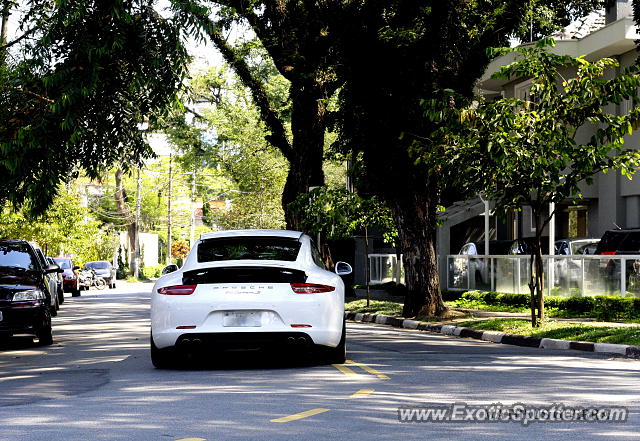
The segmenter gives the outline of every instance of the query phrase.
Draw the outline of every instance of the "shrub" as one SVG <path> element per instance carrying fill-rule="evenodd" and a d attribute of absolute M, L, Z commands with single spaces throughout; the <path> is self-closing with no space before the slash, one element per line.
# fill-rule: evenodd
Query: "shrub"
<path fill-rule="evenodd" d="M 591 316 L 603 321 L 626 319 L 635 320 L 640 318 L 640 298 L 607 296 L 599 296 L 572 297 L 556 296 L 545 296 L 545 306 L 556 309 L 560 312 L 565 312 L 570 316 Z M 492 292 L 469 291 L 463 293 L 459 299 L 464 303 L 471 303 L 476 302 L 491 306 L 518 307 L 528 307 L 530 303 L 530 294 L 511 294 Z"/>
<path fill-rule="evenodd" d="M 158 278 L 161 276 L 161 272 L 164 267 L 164 265 L 160 264 L 159 265 L 155 265 L 142 268 L 142 272 L 144 277 L 148 279 L 154 278 Z"/>

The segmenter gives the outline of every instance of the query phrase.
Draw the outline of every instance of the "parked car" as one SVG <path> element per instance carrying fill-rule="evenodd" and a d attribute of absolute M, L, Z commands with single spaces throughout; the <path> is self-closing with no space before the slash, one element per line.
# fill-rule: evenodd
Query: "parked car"
<path fill-rule="evenodd" d="M 0 245 L 0 335 L 11 336 L 18 334 L 28 334 L 35 335 L 39 340 L 39 344 L 46 345 L 53 343 L 51 320 L 52 300 L 50 289 L 50 275 L 58 273 L 60 269 L 56 265 L 45 264 L 45 260 L 38 257 L 37 248 L 28 242 L 20 240 L 1 240 Z"/>
<path fill-rule="evenodd" d="M 80 288 L 78 282 L 78 275 L 77 271 L 80 267 L 74 265 L 71 258 L 58 257 L 60 258 L 53 258 L 63 271 L 63 291 L 71 293 L 73 297 L 80 296 Z"/>
<path fill-rule="evenodd" d="M 604 233 L 595 251 L 595 255 L 640 255 L 640 229 L 637 228 L 633 229 L 625 229 L 609 230 Z M 620 271 L 620 261 L 616 259 L 602 259 L 595 262 L 598 264 L 600 273 L 606 280 L 606 288 L 610 290 L 615 290 L 619 289 L 621 276 Z M 626 259 L 625 275 L 627 283 L 627 288 L 631 291 L 640 292 L 640 263 L 640 259 Z"/>
<path fill-rule="evenodd" d="M 58 280 L 57 271 L 61 269 L 59 267 L 54 271 L 46 272 L 45 277 L 47 281 L 47 297 L 50 303 L 51 313 L 53 317 L 57 316 L 57 312 L 59 309 Z M 50 265 L 42 251 L 36 243 L 30 242 L 31 245 L 42 268 L 44 268 Z"/>
<path fill-rule="evenodd" d="M 346 354 L 344 311 L 344 284 L 340 277 L 351 273 L 351 266 L 344 262 L 338 262 L 333 273 L 326 269 L 310 237 L 300 232 L 269 230 L 241 230 L 210 233 L 201 235 L 180 269 L 162 276 L 153 287 L 151 303 L 151 359 L 155 367 L 167 367 L 174 363 L 176 350 L 203 346 L 210 353 L 227 349 L 259 349 L 282 347 L 291 351 L 314 348 L 326 355 L 325 360 L 335 364 L 344 362 Z"/>
<path fill-rule="evenodd" d="M 520 238 L 513 241 L 507 254 L 516 255 L 531 255 L 535 240 L 535 237 L 528 237 L 524 238 Z M 549 238 L 545 236 L 541 238 L 541 250 L 543 255 L 548 254 L 549 250 Z"/>
<path fill-rule="evenodd" d="M 105 261 L 92 261 L 86 263 L 83 269 L 86 270 L 92 269 L 95 270 L 96 274 L 104 279 L 106 283 L 109 288 L 116 288 L 116 268 L 112 266 L 111 262 Z"/>
<path fill-rule="evenodd" d="M 490 273 L 486 270 L 485 259 L 481 258 L 468 258 L 469 267 L 468 272 L 469 276 L 474 278 L 476 283 L 471 285 L 475 288 L 477 283 L 490 284 Z M 490 255 L 507 255 L 514 240 L 489 240 L 489 251 Z M 459 255 L 485 255 L 485 241 L 478 241 L 476 242 L 469 242 L 460 248 Z M 468 271 L 466 267 L 467 260 L 456 260 L 453 267 L 453 275 L 455 281 Z"/>
<path fill-rule="evenodd" d="M 55 273 L 57 280 L 57 288 L 58 304 L 60 305 L 64 303 L 64 289 L 63 285 L 64 285 L 63 271 Z M 47 263 L 50 265 L 54 265 L 60 268 L 53 258 L 49 257 L 46 257 Z"/>
<path fill-rule="evenodd" d="M 583 261 L 579 259 L 561 258 L 555 260 L 555 283 L 565 287 L 575 285 L 579 286 L 583 276 Z M 555 242 L 555 254 L 562 256 L 576 256 L 594 254 L 600 240 L 597 238 L 568 238 L 566 239 L 561 239 Z"/>

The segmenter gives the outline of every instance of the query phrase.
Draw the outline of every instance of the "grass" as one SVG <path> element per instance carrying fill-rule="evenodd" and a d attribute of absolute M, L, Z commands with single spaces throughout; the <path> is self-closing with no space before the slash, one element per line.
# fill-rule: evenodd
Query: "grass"
<path fill-rule="evenodd" d="M 373 300 L 370 301 L 370 306 L 366 307 L 366 299 L 360 299 L 345 303 L 345 310 L 358 313 L 369 313 L 382 314 L 394 316 L 398 316 L 402 314 L 403 304 L 397 302 Z"/>
<path fill-rule="evenodd" d="M 492 319 L 488 320 L 480 320 L 458 323 L 457 326 L 465 327 L 482 330 L 498 331 L 513 334 L 524 335 L 542 338 L 549 338 L 579 341 L 634 345 L 640 345 L 640 327 L 606 327 L 551 321 L 546 321 L 538 328 L 532 328 L 530 321 L 519 319 Z"/>

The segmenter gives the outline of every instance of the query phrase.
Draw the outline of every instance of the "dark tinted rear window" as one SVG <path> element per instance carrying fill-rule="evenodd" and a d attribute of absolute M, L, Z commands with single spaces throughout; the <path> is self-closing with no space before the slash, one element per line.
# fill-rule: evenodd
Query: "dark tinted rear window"
<path fill-rule="evenodd" d="M 275 237 L 233 237 L 229 238 L 208 239 L 199 244 L 197 252 L 198 262 L 224 261 L 227 260 L 272 260 L 295 261 L 301 245 L 299 241 L 295 239 Z"/>
<path fill-rule="evenodd" d="M 628 233 L 624 231 L 606 231 L 598 245 L 596 253 L 609 252 L 618 250 L 621 243 L 627 235 Z"/>
<path fill-rule="evenodd" d="M 633 232 L 629 232 L 623 242 L 619 246 L 618 251 L 623 254 L 626 252 L 636 253 L 636 252 L 640 251 L 640 232 L 635 231 Z"/>
<path fill-rule="evenodd" d="M 36 270 L 36 263 L 35 256 L 32 254 L 27 246 L 23 244 L 9 244 L 5 243 L 0 245 L 0 267 L 16 267 L 31 270 Z"/>

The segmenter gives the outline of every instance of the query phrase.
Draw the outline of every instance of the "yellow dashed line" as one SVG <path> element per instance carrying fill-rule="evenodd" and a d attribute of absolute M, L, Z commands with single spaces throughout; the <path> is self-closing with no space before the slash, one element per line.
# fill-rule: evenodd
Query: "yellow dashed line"
<path fill-rule="evenodd" d="M 359 367 L 369 373 L 376 376 L 380 379 L 381 379 L 385 380 L 390 378 L 389 377 L 373 368 L 370 367 L 362 363 L 356 362 L 351 360 L 347 360 L 346 363 Z"/>
<path fill-rule="evenodd" d="M 206 441 L 206 439 L 202 438 L 182 438 L 184 439 L 174 440 L 177 441 Z"/>
<path fill-rule="evenodd" d="M 272 419 L 271 422 L 279 423 L 283 423 L 302 419 L 322 413 L 329 411 L 330 409 L 321 408 L 317 408 L 306 411 L 276 419 Z"/>
<path fill-rule="evenodd" d="M 360 389 L 359 391 L 351 395 L 349 398 L 362 398 L 366 397 L 374 392 L 374 389 Z"/>
<path fill-rule="evenodd" d="M 346 375 L 358 375 L 356 372 L 349 368 L 341 364 L 332 364 L 333 368 L 334 367 Z"/>

